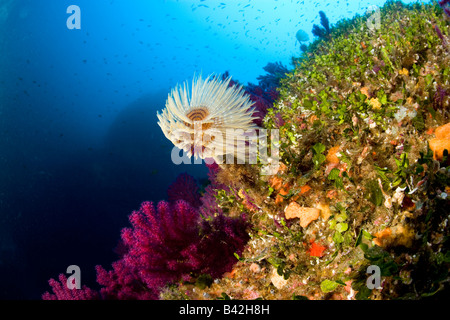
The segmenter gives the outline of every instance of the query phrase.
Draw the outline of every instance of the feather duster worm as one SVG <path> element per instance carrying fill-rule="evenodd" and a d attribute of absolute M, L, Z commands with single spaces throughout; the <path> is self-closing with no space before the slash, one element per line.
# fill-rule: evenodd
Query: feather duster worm
<path fill-rule="evenodd" d="M 200 76 L 193 79 L 190 93 L 186 82 L 183 86 L 176 86 L 171 92 L 166 102 L 166 108 L 157 113 L 158 123 L 166 137 L 178 148 L 184 150 L 189 159 L 193 154 L 196 159 L 212 158 L 218 163 L 223 163 L 223 155 L 232 154 L 236 158 L 245 161 L 245 149 L 239 146 L 245 146 L 249 138 L 243 131 L 259 128 L 253 122 L 253 103 L 241 86 L 228 86 L 232 78 L 221 79 L 210 75 L 205 80 Z"/>

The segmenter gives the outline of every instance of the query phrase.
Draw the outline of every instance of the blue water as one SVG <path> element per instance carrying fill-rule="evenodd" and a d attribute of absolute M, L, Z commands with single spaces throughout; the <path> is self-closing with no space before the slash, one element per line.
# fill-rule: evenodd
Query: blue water
<path fill-rule="evenodd" d="M 323 9 L 332 25 L 340 19 L 364 13 L 371 4 L 381 6 L 384 1 L 236 0 L 107 0 L 41 0 L 0 0 L 0 299 L 39 299 L 41 294 L 49 288 L 47 280 L 65 272 L 68 265 L 79 265 L 82 271 L 82 284 L 95 287 L 95 265 L 100 264 L 109 269 L 116 256 L 113 250 L 120 235 L 120 229 L 128 225 L 127 216 L 145 200 L 157 201 L 167 198 L 166 189 L 179 173 L 186 172 L 196 177 L 200 183 L 206 183 L 206 168 L 201 165 L 173 165 L 170 159 L 172 144 L 165 138 L 156 122 L 156 111 L 163 108 L 170 88 L 200 72 L 204 74 L 230 72 L 231 76 L 242 84 L 255 83 L 267 63 L 279 61 L 291 69 L 291 57 L 301 55 L 300 46 L 295 36 L 299 29 L 304 30 L 313 41 L 312 26 L 320 23 L 318 12 Z M 81 11 L 80 29 L 67 29 L 67 7 L 77 5 Z"/>

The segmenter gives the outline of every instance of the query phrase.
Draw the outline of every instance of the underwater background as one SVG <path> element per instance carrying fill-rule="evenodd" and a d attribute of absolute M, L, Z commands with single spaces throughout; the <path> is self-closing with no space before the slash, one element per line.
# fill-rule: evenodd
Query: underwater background
<path fill-rule="evenodd" d="M 0 299 L 39 299 L 48 288 L 48 279 L 64 272 L 69 265 L 78 265 L 82 270 L 82 285 L 95 284 L 95 265 L 109 266 L 116 256 L 114 250 L 120 235 L 120 229 L 128 224 L 128 215 L 144 201 L 159 201 L 167 198 L 167 189 L 180 173 L 187 172 L 204 185 L 208 183 L 206 166 L 202 165 L 173 165 L 170 156 L 172 145 L 165 137 L 157 124 L 156 111 L 164 108 L 166 98 L 172 87 L 192 78 L 194 74 L 221 74 L 228 71 L 234 80 L 244 85 L 255 83 L 268 63 L 280 62 L 291 70 L 291 59 L 301 54 L 299 39 L 307 44 L 314 39 L 312 25 L 320 23 L 319 11 L 324 11 L 332 25 L 342 19 L 365 13 L 371 5 L 382 6 L 385 1 L 332 1 L 260 0 L 256 1 L 198 0 L 145 0 L 53 1 L 0 0 Z M 81 8 L 81 29 L 68 29 L 66 22 L 70 15 L 66 10 L 71 4 Z"/>

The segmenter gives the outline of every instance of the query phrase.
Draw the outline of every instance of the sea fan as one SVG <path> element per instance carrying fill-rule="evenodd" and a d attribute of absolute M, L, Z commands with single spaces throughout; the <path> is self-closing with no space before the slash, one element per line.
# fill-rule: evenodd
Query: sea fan
<path fill-rule="evenodd" d="M 320 20 L 322 27 L 319 26 L 315 24 L 314 23 L 312 33 L 316 36 L 322 39 L 326 40 L 330 40 L 330 30 L 329 21 L 324 12 L 319 10 Z"/>
<path fill-rule="evenodd" d="M 226 272 L 230 272 L 237 261 L 235 254 L 241 255 L 245 245 L 250 238 L 246 230 L 249 225 L 242 217 L 234 218 L 221 214 L 217 214 L 212 219 L 202 220 L 200 231 L 201 239 L 195 246 L 191 246 L 192 251 L 190 253 L 192 261 L 194 258 L 200 262 L 198 272 L 204 274 L 209 274 L 213 279 L 221 277 Z"/>
<path fill-rule="evenodd" d="M 158 299 L 159 295 L 158 288 L 152 287 L 147 287 L 144 283 L 139 274 L 139 269 L 126 263 L 124 259 L 113 262 L 112 265 L 113 269 L 109 271 L 105 270 L 102 266 L 98 265 L 96 266 L 97 276 L 97 282 L 103 286 L 100 290 L 100 295 L 102 299 L 107 300 L 153 300 Z"/>
<path fill-rule="evenodd" d="M 259 86 L 265 91 L 269 91 L 274 89 L 278 87 L 282 78 L 284 78 L 289 71 L 281 62 L 277 62 L 273 63 L 269 63 L 263 68 L 266 72 L 266 74 L 257 77 L 259 82 Z"/>
<path fill-rule="evenodd" d="M 203 197 L 202 195 L 201 202 L 202 200 L 202 205 L 200 208 L 200 212 L 203 217 L 211 217 L 218 214 L 223 214 L 223 211 L 217 203 L 216 199 L 216 195 L 217 193 L 215 188 L 211 185 L 210 185 L 205 188 L 205 191 Z"/>
<path fill-rule="evenodd" d="M 72 288 L 74 289 L 68 288 L 66 275 L 60 274 L 58 278 L 59 282 L 54 279 L 49 279 L 49 284 L 51 287 L 53 293 L 45 292 L 42 296 L 42 300 L 96 300 L 100 298 L 99 293 L 83 285 L 81 289 Z M 71 283 L 75 286 L 75 281 Z"/>
<path fill-rule="evenodd" d="M 273 63 L 269 63 L 263 68 L 267 73 L 258 77 L 258 83 L 257 85 L 250 83 L 245 87 L 246 91 L 250 94 L 250 98 L 254 103 L 255 112 L 254 113 L 255 118 L 254 121 L 258 126 L 262 125 L 263 120 L 267 113 L 268 109 L 272 108 L 274 101 L 278 99 L 279 94 L 277 88 L 280 84 L 280 80 L 290 71 L 280 62 Z"/>
<path fill-rule="evenodd" d="M 236 260 L 234 253 L 241 253 L 245 244 L 249 238 L 246 232 L 247 223 L 242 219 L 230 218 L 220 214 L 205 220 L 201 219 L 199 212 L 183 200 L 172 204 L 162 201 L 156 207 L 150 202 L 144 202 L 139 211 L 134 211 L 129 218 L 133 227 L 122 229 L 122 239 L 129 250 L 123 257 L 124 264 L 128 280 L 119 282 L 116 278 L 113 282 L 119 284 L 119 288 L 129 296 L 128 291 L 131 284 L 135 288 L 137 280 L 143 284 L 151 293 L 155 293 L 166 284 L 180 280 L 191 280 L 192 275 L 208 274 L 215 278 L 230 270 Z M 130 291 L 136 293 L 136 288 Z M 123 290 L 124 286 L 127 290 Z"/>
<path fill-rule="evenodd" d="M 185 151 L 187 156 L 204 159 L 212 158 L 218 163 L 223 163 L 223 156 L 231 153 L 238 159 L 245 160 L 244 148 L 238 148 L 238 146 L 244 145 L 249 138 L 242 134 L 242 130 L 257 129 L 257 127 L 253 122 L 253 113 L 252 102 L 241 86 L 229 86 L 231 78 L 223 80 L 211 75 L 204 79 L 200 76 L 192 80 L 192 91 L 188 92 L 187 82 L 182 86 L 175 87 L 171 92 L 166 102 L 166 108 L 157 114 L 158 123 L 166 137 L 177 147 Z"/>
<path fill-rule="evenodd" d="M 450 0 L 442 0 L 438 2 L 440 3 L 439 4 L 442 8 L 448 17 L 450 17 Z"/>
<path fill-rule="evenodd" d="M 162 200 L 155 208 L 152 202 L 143 202 L 139 211 L 134 211 L 129 218 L 134 228 L 123 228 L 122 233 L 122 239 L 129 249 L 128 253 L 124 257 L 126 265 L 137 269 L 140 277 L 147 286 L 152 289 L 157 289 L 168 282 L 177 280 L 181 277 L 189 275 L 196 265 L 197 261 L 191 260 L 188 253 L 190 246 L 196 244 L 200 240 L 198 231 L 199 215 L 187 202 L 179 201 L 172 205 Z"/>
<path fill-rule="evenodd" d="M 210 275 L 213 279 L 222 276 L 225 272 L 229 272 L 237 261 L 234 253 L 241 254 L 249 238 L 247 231 L 248 223 L 242 218 L 232 218 L 218 213 L 208 214 L 206 219 L 202 219 L 199 212 L 188 203 L 181 200 L 175 203 L 159 202 L 156 207 L 152 202 L 146 202 L 142 203 L 140 210 L 133 212 L 129 217 L 132 227 L 124 228 L 121 235 L 123 251 L 119 260 L 112 263 L 112 270 L 108 271 L 99 265 L 96 266 L 97 276 L 97 281 L 102 287 L 99 292 L 93 290 L 85 286 L 80 289 L 68 289 L 66 285 L 67 279 L 62 273 L 59 277 L 59 282 L 53 279 L 49 281 L 52 291 L 43 294 L 42 298 L 46 300 L 151 300 L 159 298 L 160 290 L 167 284 L 174 283 L 181 280 L 190 281 L 201 275 Z"/>
<path fill-rule="evenodd" d="M 177 178 L 169 187 L 167 191 L 168 197 L 169 202 L 175 202 L 178 200 L 182 200 L 186 201 L 194 207 L 197 208 L 201 205 L 200 196 L 201 198 L 195 178 L 190 175 L 186 173 L 181 173 Z"/>

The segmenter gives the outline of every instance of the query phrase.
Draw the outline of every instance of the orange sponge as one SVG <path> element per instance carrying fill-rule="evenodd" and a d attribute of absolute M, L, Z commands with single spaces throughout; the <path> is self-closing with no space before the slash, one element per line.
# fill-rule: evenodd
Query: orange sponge
<path fill-rule="evenodd" d="M 305 228 L 313 221 L 318 219 L 320 214 L 321 210 L 317 208 L 301 207 L 298 203 L 294 202 L 291 202 L 288 206 L 285 211 L 285 215 L 286 219 L 300 218 L 300 225 L 304 228 Z"/>
<path fill-rule="evenodd" d="M 434 159 L 437 160 L 441 161 L 443 158 L 444 150 L 448 150 L 450 153 L 450 123 L 448 123 L 444 125 L 437 128 L 436 127 L 435 134 L 436 138 L 429 140 L 429 144 L 430 148 L 433 152 Z"/>

